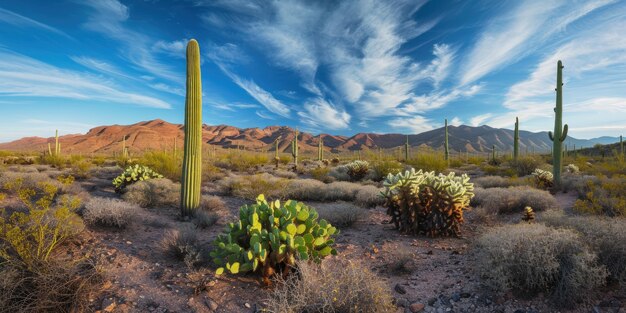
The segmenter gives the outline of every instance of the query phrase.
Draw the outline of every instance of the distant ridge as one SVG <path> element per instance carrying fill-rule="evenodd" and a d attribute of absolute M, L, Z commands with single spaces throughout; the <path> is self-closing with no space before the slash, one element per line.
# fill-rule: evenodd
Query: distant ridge
<path fill-rule="evenodd" d="M 121 150 L 122 138 L 126 137 L 126 145 L 132 153 L 151 150 L 172 150 L 175 144 L 181 149 L 183 144 L 183 125 L 171 123 L 157 119 L 129 125 L 117 125 L 101 126 L 90 129 L 86 134 L 72 134 L 59 137 L 64 151 L 70 153 L 113 153 Z M 288 152 L 293 135 L 293 129 L 286 126 L 270 126 L 263 128 L 241 128 L 225 125 L 203 125 L 203 141 L 207 144 L 227 148 L 241 147 L 245 149 L 261 151 L 274 149 L 273 142 L 279 137 L 279 150 Z M 406 141 L 406 135 L 398 134 L 359 133 L 351 137 L 326 134 L 316 136 L 301 131 L 300 142 L 301 149 L 308 151 L 316 151 L 319 136 L 323 137 L 325 149 L 336 152 L 375 149 L 381 148 L 386 149 L 402 146 Z M 511 151 L 513 144 L 513 130 L 505 129 L 498 129 L 487 126 L 475 127 L 463 125 L 459 126 L 449 126 L 449 148 L 454 151 L 485 152 L 491 151 L 493 144 L 500 151 Z M 521 151 L 536 152 L 549 151 L 552 143 L 548 138 L 547 132 L 534 132 L 520 130 L 520 147 Z M 0 150 L 25 151 L 46 151 L 48 143 L 54 143 L 54 138 L 27 137 L 0 145 Z M 430 147 L 434 149 L 441 149 L 444 141 L 444 128 L 439 128 L 414 135 L 409 135 L 409 143 L 411 147 Z M 604 144 L 616 142 L 618 138 L 608 137 L 587 140 L 567 137 L 566 144 L 570 147 L 590 147 L 597 143 Z"/>

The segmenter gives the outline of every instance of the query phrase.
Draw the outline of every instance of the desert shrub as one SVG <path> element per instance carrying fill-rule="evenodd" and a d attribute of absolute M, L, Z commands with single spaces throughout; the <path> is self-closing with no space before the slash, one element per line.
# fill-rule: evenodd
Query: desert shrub
<path fill-rule="evenodd" d="M 10 265 L 0 265 L 0 312 L 20 313 L 41 312 L 88 312 L 89 298 L 91 293 L 98 291 L 102 277 L 90 260 L 83 260 L 76 262 L 64 260 L 60 261 L 55 260 L 40 264 L 31 271 Z"/>
<path fill-rule="evenodd" d="M 89 178 L 91 173 L 92 163 L 88 161 L 81 158 L 71 163 L 71 174 L 77 178 L 82 179 Z"/>
<path fill-rule="evenodd" d="M 235 152 L 229 152 L 225 157 L 222 163 L 215 164 L 218 166 L 221 166 L 233 170 L 240 171 L 240 172 L 252 170 L 257 167 L 265 165 L 269 162 L 267 154 L 263 154 L 241 151 Z"/>
<path fill-rule="evenodd" d="M 273 171 L 273 175 L 279 177 L 289 179 L 294 179 L 298 177 L 297 173 L 295 173 L 291 171 L 289 171 L 277 169 Z"/>
<path fill-rule="evenodd" d="M 588 214 L 604 215 L 612 217 L 617 216 L 626 216 L 626 176 L 616 176 L 611 178 L 603 177 L 599 177 L 596 181 L 592 180 L 587 181 L 584 187 L 580 188 L 579 199 L 575 202 L 574 207 L 576 212 Z"/>
<path fill-rule="evenodd" d="M 91 163 L 96 166 L 103 166 L 106 161 L 106 158 L 103 156 L 95 156 L 91 158 Z"/>
<path fill-rule="evenodd" d="M 122 197 L 126 201 L 140 206 L 146 208 L 150 208 L 166 206 L 170 206 L 174 207 L 179 205 L 180 199 L 180 184 L 174 183 L 170 180 L 166 178 L 157 178 L 138 182 L 127 187 L 125 192 Z"/>
<path fill-rule="evenodd" d="M 194 216 L 193 223 L 199 228 L 204 229 L 213 225 L 216 224 L 219 219 L 219 215 L 215 214 L 217 213 L 201 210 L 196 210 L 198 211 L 194 212 Z"/>
<path fill-rule="evenodd" d="M 604 284 L 607 274 L 606 269 L 597 263 L 597 258 L 595 254 L 587 249 L 583 242 L 576 233 L 570 230 L 551 228 L 541 224 L 518 224 L 498 227 L 491 230 L 481 236 L 477 241 L 477 251 L 478 265 L 482 276 L 490 286 L 497 290 L 503 291 L 511 290 L 531 293 L 548 292 L 558 305 L 573 305 L 575 301 L 581 300 L 587 297 L 593 289 Z"/>
<path fill-rule="evenodd" d="M 326 195 L 325 196 L 326 184 L 318 180 L 312 179 L 294 179 L 289 181 L 286 190 L 286 197 L 302 201 L 325 201 Z"/>
<path fill-rule="evenodd" d="M 318 167 L 311 170 L 310 173 L 313 178 L 322 181 L 324 181 L 328 175 L 328 174 L 330 171 L 331 170 L 327 167 Z"/>
<path fill-rule="evenodd" d="M 535 211 L 542 211 L 557 207 L 557 201 L 548 191 L 540 190 L 525 186 L 520 187 L 498 188 L 492 188 L 486 189 L 478 188 L 474 191 L 475 195 L 471 202 L 471 206 L 482 206 L 488 213 L 493 214 L 519 213 L 523 211 L 526 206 L 530 206 Z"/>
<path fill-rule="evenodd" d="M 118 176 L 113 180 L 113 184 L 115 187 L 116 192 L 120 192 L 124 190 L 125 187 L 139 181 L 142 181 L 157 178 L 163 178 L 162 175 L 154 171 L 149 167 L 136 164 L 137 165 L 127 167 L 123 173 Z"/>
<path fill-rule="evenodd" d="M 222 169 L 216 166 L 211 162 L 203 166 L 202 173 L 202 182 L 214 182 L 219 180 L 225 177 L 226 175 Z"/>
<path fill-rule="evenodd" d="M 445 170 L 448 166 L 448 165 L 442 154 L 441 155 L 430 153 L 418 153 L 416 157 L 409 160 L 406 163 L 412 167 L 419 170 L 426 171 L 433 171 L 440 172 Z"/>
<path fill-rule="evenodd" d="M 553 174 L 549 171 L 543 170 L 538 168 L 534 170 L 532 174 L 534 178 L 536 186 L 539 188 L 546 190 L 552 188 L 554 184 L 554 179 Z"/>
<path fill-rule="evenodd" d="M 360 186 L 355 195 L 355 203 L 361 205 L 365 207 L 373 207 L 384 204 L 384 200 L 381 196 L 381 189 L 377 187 L 370 185 Z"/>
<path fill-rule="evenodd" d="M 180 260 L 184 261 L 187 266 L 191 268 L 202 261 L 201 251 L 198 240 L 196 231 L 193 227 L 185 226 L 180 228 L 166 231 L 166 232 L 161 242 L 161 246 L 165 253 Z"/>
<path fill-rule="evenodd" d="M 425 172 L 412 170 L 394 175 L 390 175 L 385 179 L 383 195 L 387 209 L 387 214 L 392 217 L 392 221 L 397 229 L 404 233 L 421 234 L 432 236 L 460 236 L 460 226 L 463 222 L 463 210 L 469 208 L 470 200 L 474 195 L 474 189 L 473 184 L 469 183 L 470 178 L 466 175 L 456 176 L 454 172 L 446 176 L 441 174 L 437 175 L 433 172 Z"/>
<path fill-rule="evenodd" d="M 533 171 L 542 165 L 544 163 L 539 159 L 534 157 L 528 156 L 520 156 L 517 160 L 513 160 L 509 161 L 510 167 L 515 170 L 515 171 L 518 176 L 522 176 L 531 175 Z"/>
<path fill-rule="evenodd" d="M 347 202 L 343 202 L 339 201 L 341 202 L 336 202 L 325 204 L 316 205 L 315 208 L 319 215 L 319 217 L 326 220 L 332 224 L 338 227 L 349 227 L 353 225 L 360 217 L 364 215 L 364 210 L 359 207 Z"/>
<path fill-rule="evenodd" d="M 352 178 L 348 175 L 348 170 L 346 166 L 338 166 L 330 169 L 328 176 L 332 177 L 336 180 L 341 181 L 348 181 Z"/>
<path fill-rule="evenodd" d="M 223 211 L 227 209 L 226 205 L 222 199 L 220 197 L 216 196 L 203 195 L 201 198 L 200 208 L 203 210 L 210 212 L 216 212 Z"/>
<path fill-rule="evenodd" d="M 173 153 L 164 151 L 150 151 L 144 153 L 138 158 L 132 161 L 133 164 L 139 164 L 148 167 L 156 172 L 173 181 L 178 182 L 180 181 L 182 173 L 181 169 L 182 167 L 182 152 L 175 155 Z"/>
<path fill-rule="evenodd" d="M 395 175 L 404 169 L 404 166 L 399 162 L 394 160 L 384 159 L 373 162 L 372 167 L 374 173 L 374 177 L 373 177 L 375 181 L 380 181 L 384 179 L 387 175 L 391 174 Z"/>
<path fill-rule="evenodd" d="M 22 189 L 39 189 L 41 183 L 44 183 L 56 186 L 58 188 L 60 188 L 62 184 L 55 180 L 51 179 L 48 175 L 44 173 L 34 172 L 30 172 L 26 173 L 20 172 L 5 171 L 0 174 L 0 188 L 6 191 L 10 194 L 17 194 L 18 191 Z"/>
<path fill-rule="evenodd" d="M 368 173 L 369 169 L 369 164 L 367 161 L 355 160 L 345 165 L 348 174 L 351 180 L 356 181 L 363 179 Z"/>
<path fill-rule="evenodd" d="M 512 185 L 510 179 L 508 178 L 497 176 L 483 176 L 485 177 L 480 177 L 473 179 L 473 181 L 476 187 L 486 188 L 501 187 L 508 187 Z"/>
<path fill-rule="evenodd" d="M 336 255 L 336 250 L 331 247 L 334 242 L 332 237 L 338 230 L 323 219 L 318 222 L 318 213 L 313 209 L 300 202 L 289 200 L 282 205 L 277 201 L 268 203 L 263 195 L 259 195 L 255 204 L 240 207 L 240 218 L 238 223 L 229 223 L 225 233 L 219 236 L 214 242 L 215 248 L 211 253 L 214 263 L 218 265 L 217 274 L 223 273 L 225 269 L 234 274 L 241 272 L 260 272 L 266 283 L 270 283 L 268 279 L 276 274 L 289 272 L 295 265 L 296 259 L 318 261 L 331 254 Z"/>
<path fill-rule="evenodd" d="M 396 274 L 409 274 L 413 272 L 417 269 L 417 265 L 414 260 L 415 256 L 412 252 L 404 249 L 396 249 L 391 252 L 391 256 L 390 260 L 386 265 L 386 269 L 390 272 Z"/>
<path fill-rule="evenodd" d="M 545 213 L 542 217 L 542 221 L 551 226 L 573 229 L 581 234 L 585 242 L 598 256 L 598 261 L 607 268 L 611 278 L 626 285 L 626 220 L 619 218 L 596 217 L 566 216 L 561 212 L 551 211 Z"/>
<path fill-rule="evenodd" d="M 285 280 L 279 281 L 276 288 L 270 295 L 267 307 L 270 312 L 292 313 L 309 312 L 370 312 L 374 313 L 395 312 L 396 308 L 393 304 L 393 298 L 386 283 L 365 267 L 358 263 L 347 261 L 334 260 L 330 262 L 326 262 L 320 266 L 298 262 L 298 275 L 293 275 Z"/>
<path fill-rule="evenodd" d="M 83 218 L 85 222 L 91 225 L 96 225 L 108 227 L 124 228 L 131 224 L 135 218 L 139 209 L 137 206 L 117 199 L 98 197 L 93 197 L 86 205 L 83 211 Z"/>
<path fill-rule="evenodd" d="M 219 185 L 225 193 L 251 200 L 256 198 L 260 194 L 264 194 L 271 198 L 281 198 L 286 191 L 285 189 L 290 180 L 276 177 L 266 173 L 251 175 L 228 176 L 218 183 Z"/>

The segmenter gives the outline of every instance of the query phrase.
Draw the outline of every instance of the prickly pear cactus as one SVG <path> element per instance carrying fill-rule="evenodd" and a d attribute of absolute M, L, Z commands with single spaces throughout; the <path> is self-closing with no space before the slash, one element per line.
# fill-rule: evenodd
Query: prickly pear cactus
<path fill-rule="evenodd" d="M 116 177 L 112 182 L 115 187 L 115 192 L 122 192 L 125 187 L 135 182 L 140 181 L 156 178 L 163 178 L 163 176 L 157 173 L 150 168 L 149 167 L 136 164 L 137 165 L 132 166 L 128 166 L 123 173 Z"/>
<path fill-rule="evenodd" d="M 282 205 L 278 200 L 268 203 L 263 195 L 259 195 L 255 204 L 240 207 L 240 218 L 238 222 L 227 225 L 226 233 L 219 236 L 214 243 L 216 247 L 211 253 L 214 263 L 218 265 L 217 274 L 221 274 L 225 271 L 235 274 L 245 272 L 256 272 L 261 273 L 265 282 L 269 284 L 269 279 L 276 274 L 288 274 L 295 265 L 296 259 L 318 262 L 326 256 L 338 253 L 332 247 L 334 241 L 331 237 L 339 231 L 324 219 L 318 221 L 318 213 L 313 209 L 300 202 L 289 200 Z"/>
<path fill-rule="evenodd" d="M 438 236 L 460 236 L 460 227 L 463 222 L 463 210 L 468 209 L 470 201 L 474 194 L 473 184 L 469 182 L 470 178 L 465 174 L 457 177 L 454 172 L 446 175 L 429 172 L 411 170 L 401 173 L 388 175 L 383 184 L 385 188 L 381 195 L 385 198 L 385 205 L 395 227 L 403 233 L 422 234 L 433 237 Z"/>

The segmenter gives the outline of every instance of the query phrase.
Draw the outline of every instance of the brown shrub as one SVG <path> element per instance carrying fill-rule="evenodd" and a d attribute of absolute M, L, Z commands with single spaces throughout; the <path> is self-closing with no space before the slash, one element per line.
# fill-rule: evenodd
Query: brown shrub
<path fill-rule="evenodd" d="M 523 211 L 526 206 L 530 206 L 535 211 L 541 211 L 557 207 L 557 203 L 555 199 L 549 192 L 525 186 L 520 187 L 498 188 L 488 188 L 490 189 L 476 188 L 474 191 L 475 195 L 471 202 L 472 207 L 481 206 L 490 214 L 495 214 L 518 213 Z"/>
<path fill-rule="evenodd" d="M 137 182 L 127 187 L 123 197 L 124 200 L 142 207 L 151 208 L 165 206 L 177 207 L 180 202 L 180 184 L 172 182 L 171 180 L 164 178 L 153 179 Z"/>
<path fill-rule="evenodd" d="M 135 220 L 137 213 L 140 208 L 137 206 L 118 199 L 98 197 L 93 197 L 86 205 L 83 211 L 83 218 L 85 222 L 91 225 L 96 225 L 108 227 L 125 228 Z"/>

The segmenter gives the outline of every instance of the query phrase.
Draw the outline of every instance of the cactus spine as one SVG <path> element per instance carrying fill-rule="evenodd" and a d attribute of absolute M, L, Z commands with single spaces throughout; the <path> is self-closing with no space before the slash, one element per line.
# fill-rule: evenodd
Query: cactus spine
<path fill-rule="evenodd" d="M 297 127 L 295 131 L 295 136 L 291 146 L 292 150 L 292 155 L 295 167 L 298 163 L 298 135 L 299 133 Z"/>
<path fill-rule="evenodd" d="M 405 149 L 405 161 L 408 161 L 409 159 L 409 137 L 407 134 L 406 138 Z"/>
<path fill-rule="evenodd" d="M 513 157 L 515 161 L 517 161 L 519 156 L 519 120 L 517 116 L 516 118 L 514 134 L 514 148 Z"/>
<path fill-rule="evenodd" d="M 448 139 L 448 123 L 446 118 L 445 121 L 445 140 L 444 144 L 445 154 L 445 160 L 447 161 L 449 160 L 449 156 Z"/>
<path fill-rule="evenodd" d="M 549 132 L 549 137 L 553 142 L 553 169 L 554 183 L 556 187 L 560 187 L 561 183 L 562 155 L 563 141 L 566 139 L 568 130 L 568 125 L 566 124 L 562 126 L 562 85 L 563 87 L 562 78 L 562 70 L 564 67 L 559 59 L 557 63 L 557 85 L 555 89 L 556 91 L 556 107 L 554 108 L 555 118 L 554 133 Z"/>
<path fill-rule="evenodd" d="M 200 61 L 200 53 L 198 44 L 196 40 L 192 39 L 187 46 L 187 70 L 185 116 L 184 156 L 183 161 L 181 190 L 181 212 L 182 216 L 191 216 L 200 205 L 201 175 L 202 164 L 201 160 L 202 154 L 202 91 Z"/>

